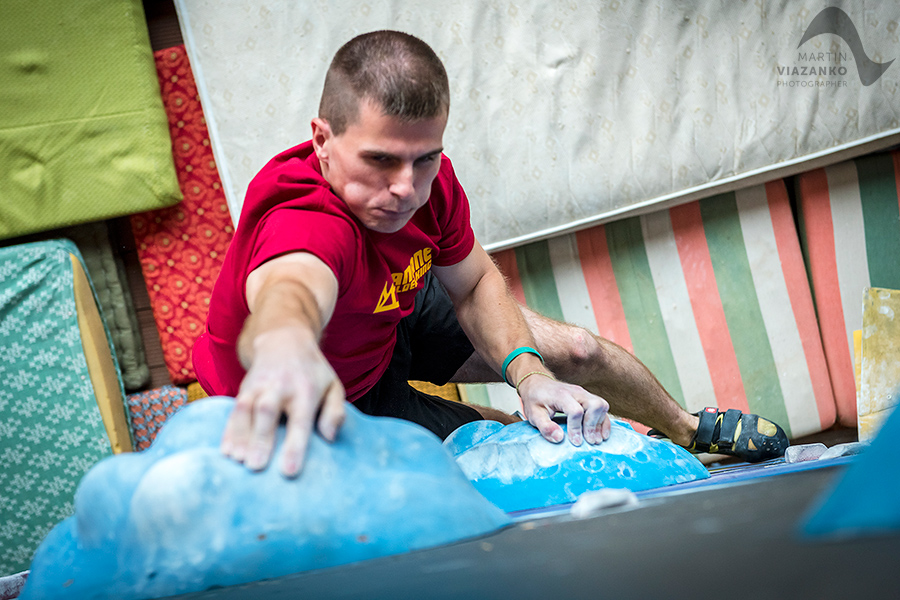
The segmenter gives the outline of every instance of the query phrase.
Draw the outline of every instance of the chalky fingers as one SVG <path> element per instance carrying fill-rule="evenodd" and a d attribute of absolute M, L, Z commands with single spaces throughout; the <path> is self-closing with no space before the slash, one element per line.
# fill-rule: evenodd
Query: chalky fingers
<path fill-rule="evenodd" d="M 584 436 L 586 441 L 590 444 L 597 444 L 609 438 L 610 433 L 610 422 L 608 414 L 609 406 L 607 402 L 603 399 L 585 392 L 590 397 L 584 401 L 585 411 L 583 422 L 584 426 Z"/>
<path fill-rule="evenodd" d="M 252 429 L 252 416 L 255 394 L 242 390 L 238 395 L 225 429 L 220 448 L 222 454 L 238 462 L 243 462 L 247 455 L 247 449 Z"/>
<path fill-rule="evenodd" d="M 286 427 L 286 434 L 282 449 L 281 464 L 281 473 L 287 477 L 296 477 L 302 469 L 312 431 L 315 415 L 315 405 L 295 399 L 289 414 Z"/>
<path fill-rule="evenodd" d="M 556 443 L 562 442 L 565 436 L 561 427 L 552 420 L 551 416 L 555 411 L 547 409 L 543 407 L 537 407 L 530 411 L 526 411 L 526 418 L 541 434 L 546 439 L 551 442 Z"/>
<path fill-rule="evenodd" d="M 567 418 L 567 431 L 568 437 L 571 443 L 576 446 L 580 446 L 583 442 L 584 434 L 583 424 L 584 410 L 581 404 L 573 398 L 561 407 Z"/>
<path fill-rule="evenodd" d="M 323 438 L 329 441 L 334 441 L 340 428 L 344 421 L 346 414 L 345 408 L 346 400 L 346 395 L 343 386 L 338 379 L 335 379 L 326 392 L 325 398 L 318 419 L 318 429 Z"/>
<path fill-rule="evenodd" d="M 253 415 L 252 433 L 246 457 L 244 463 L 250 470 L 262 470 L 268 463 L 274 447 L 276 430 L 281 413 L 281 395 L 276 391 L 269 389 L 258 395 L 254 406 Z"/>

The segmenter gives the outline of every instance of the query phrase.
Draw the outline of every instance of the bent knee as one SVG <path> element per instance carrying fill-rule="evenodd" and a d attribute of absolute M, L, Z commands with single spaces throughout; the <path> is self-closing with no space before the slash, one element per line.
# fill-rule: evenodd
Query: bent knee
<path fill-rule="evenodd" d="M 604 351 L 598 339 L 589 332 L 580 328 L 575 328 L 572 334 L 572 343 L 570 349 L 570 359 L 574 365 L 580 365 L 588 363 L 595 364 L 598 360 L 602 360 L 604 356 Z"/>

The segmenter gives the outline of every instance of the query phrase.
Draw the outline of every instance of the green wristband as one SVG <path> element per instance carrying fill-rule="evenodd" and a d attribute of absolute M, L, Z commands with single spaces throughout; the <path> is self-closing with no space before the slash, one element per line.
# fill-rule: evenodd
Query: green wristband
<path fill-rule="evenodd" d="M 511 352 L 502 363 L 501 374 L 503 378 L 510 386 L 515 387 L 513 383 L 509 381 L 506 372 L 509 365 L 512 361 L 514 359 L 520 355 L 526 353 L 535 354 L 541 361 L 544 365 L 544 360 L 540 353 L 535 348 L 524 346 L 516 349 Z"/>

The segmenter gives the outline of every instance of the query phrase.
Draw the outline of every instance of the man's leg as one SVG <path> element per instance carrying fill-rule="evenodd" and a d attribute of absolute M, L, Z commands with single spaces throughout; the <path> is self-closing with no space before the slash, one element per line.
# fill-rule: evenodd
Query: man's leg
<path fill-rule="evenodd" d="M 506 425 L 521 421 L 522 419 L 516 416 L 494 408 L 462 402 L 466 406 L 470 407 L 479 413 L 483 419 L 496 421 Z"/>
<path fill-rule="evenodd" d="M 535 338 L 536 343 L 548 366 L 560 380 L 579 385 L 603 398 L 610 404 L 611 413 L 617 416 L 631 419 L 664 432 L 677 444 L 688 445 L 697 429 L 699 418 L 688 413 L 677 404 L 648 369 L 638 359 L 616 344 L 579 327 L 551 320 L 525 307 L 521 308 Z M 461 367 L 452 380 L 459 383 L 472 382 L 503 381 L 476 353 Z"/>
<path fill-rule="evenodd" d="M 579 327 L 550 320 L 525 307 L 520 308 L 535 337 L 535 344 L 543 356 L 549 369 L 561 380 L 578 385 L 609 402 L 611 414 L 631 419 L 663 432 L 674 442 L 695 452 L 723 453 L 754 462 L 783 455 L 789 441 L 783 429 L 776 424 L 754 414 L 745 414 L 738 410 L 720 411 L 713 407 L 692 416 L 678 405 L 646 367 L 635 357 L 616 344 Z M 456 373 L 453 382 L 500 381 L 499 376 L 491 371 L 477 354 L 473 354 Z"/>

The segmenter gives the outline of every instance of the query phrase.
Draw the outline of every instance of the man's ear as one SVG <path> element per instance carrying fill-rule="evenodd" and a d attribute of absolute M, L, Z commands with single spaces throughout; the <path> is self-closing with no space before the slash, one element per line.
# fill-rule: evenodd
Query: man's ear
<path fill-rule="evenodd" d="M 333 136 L 332 130 L 327 120 L 317 117 L 311 120 L 312 134 L 312 141 L 314 149 L 320 161 L 327 161 L 328 157 L 328 152 L 327 143 Z"/>

